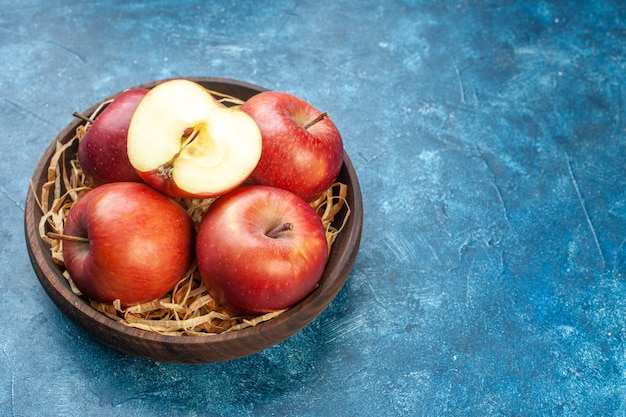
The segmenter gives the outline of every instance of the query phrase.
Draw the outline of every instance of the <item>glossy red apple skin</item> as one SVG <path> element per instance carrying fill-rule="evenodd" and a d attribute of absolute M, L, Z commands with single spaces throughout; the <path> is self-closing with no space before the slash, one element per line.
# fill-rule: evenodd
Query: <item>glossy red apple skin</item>
<path fill-rule="evenodd" d="M 318 216 L 304 200 L 289 191 L 269 186 L 253 185 L 240 188 L 222 197 L 212 204 L 200 223 L 196 243 L 196 256 L 201 279 L 210 294 L 221 304 L 241 314 L 252 315 L 275 311 L 291 307 L 308 295 L 317 285 L 323 273 L 328 256 L 328 249 L 324 229 Z M 292 229 L 281 232 L 273 237 L 268 236 L 269 231 L 288 223 L 292 224 Z"/>
<path fill-rule="evenodd" d="M 130 163 L 127 152 L 127 134 L 131 118 L 140 101 L 147 93 L 149 89 L 130 89 L 121 93 L 98 115 L 93 123 L 89 128 L 80 142 L 77 153 L 79 162 L 84 173 L 94 187 L 111 182 L 142 182 L 142 179 Z"/>
<path fill-rule="evenodd" d="M 96 301 L 108 303 L 120 298 L 122 305 L 131 305 L 153 300 L 163 295 L 173 287 L 189 268 L 193 257 L 195 230 L 193 222 L 187 212 L 176 202 L 144 184 L 129 182 L 116 182 L 99 186 L 80 197 L 70 210 L 64 228 L 64 235 L 85 237 L 89 238 L 89 243 L 62 241 L 65 265 L 73 281 L 85 296 Z"/>
<path fill-rule="evenodd" d="M 257 122 L 262 135 L 263 146 L 260 160 L 250 178 L 250 183 L 270 185 L 291 191 L 309 202 L 313 201 L 331 186 L 336 179 L 343 163 L 343 142 L 340 132 L 330 119 L 326 118 L 305 129 L 306 124 L 318 117 L 322 113 L 312 105 L 301 98 L 285 92 L 268 91 L 259 93 L 246 101 L 241 108 Z"/>

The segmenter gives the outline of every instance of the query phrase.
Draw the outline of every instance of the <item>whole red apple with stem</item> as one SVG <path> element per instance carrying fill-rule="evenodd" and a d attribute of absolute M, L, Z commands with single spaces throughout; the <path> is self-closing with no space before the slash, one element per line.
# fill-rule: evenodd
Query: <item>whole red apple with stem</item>
<path fill-rule="evenodd" d="M 190 216 L 178 203 L 144 184 L 129 182 L 116 182 L 99 186 L 79 198 L 69 211 L 62 235 L 49 234 L 50 237 L 61 239 L 65 266 L 77 288 L 90 299 L 101 302 L 110 303 L 117 299 L 125 306 L 151 301 L 167 293 L 184 275 L 189 268 L 193 258 L 195 228 Z"/>
<path fill-rule="evenodd" d="M 219 198 L 211 205 L 199 225 L 196 243 L 196 256 L 201 279 L 210 294 L 221 304 L 239 313 L 249 315 L 271 312 L 291 307 L 308 295 L 317 285 L 324 271 L 328 256 L 328 248 L 324 229 L 320 219 L 307 202 L 289 191 L 269 186 L 253 185 L 239 188 Z"/>
<path fill-rule="evenodd" d="M 134 113 L 129 127 L 128 140 L 128 154 L 130 162 L 146 183 L 173 197 L 207 198 L 221 195 L 237 187 L 247 179 L 259 160 L 262 144 L 260 131 L 252 118 L 238 108 L 224 106 L 218 101 L 200 84 L 184 79 L 175 79 L 158 84 L 145 96 Z"/>
<path fill-rule="evenodd" d="M 102 112 L 98 114 L 80 142 L 77 153 L 79 162 L 84 174 L 90 181 L 92 186 L 113 182 L 144 182 L 130 163 L 127 151 L 127 135 L 130 122 L 136 108 L 149 90 L 145 89 L 130 89 L 119 94 Z"/>
<path fill-rule="evenodd" d="M 327 114 L 320 111 L 306 101 L 289 93 L 272 91 L 266 91 L 253 96 L 241 106 L 241 110 L 249 114 L 256 122 L 261 132 L 263 144 L 261 157 L 250 178 L 251 183 L 270 185 L 291 191 L 309 202 L 313 201 L 331 186 L 336 179 L 343 163 L 343 142 L 339 131 Z"/>

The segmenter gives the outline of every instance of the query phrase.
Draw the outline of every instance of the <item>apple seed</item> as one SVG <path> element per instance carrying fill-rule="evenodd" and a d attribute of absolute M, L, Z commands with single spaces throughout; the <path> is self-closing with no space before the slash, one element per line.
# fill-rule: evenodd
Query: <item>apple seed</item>
<path fill-rule="evenodd" d="M 193 127 L 189 127 L 185 129 L 181 138 L 181 142 L 180 151 L 171 159 L 173 160 L 179 156 L 183 149 L 192 143 L 199 135 L 199 130 Z"/>
<path fill-rule="evenodd" d="M 185 138 L 190 137 L 194 130 L 192 127 L 187 127 L 183 133 L 182 137 Z"/>

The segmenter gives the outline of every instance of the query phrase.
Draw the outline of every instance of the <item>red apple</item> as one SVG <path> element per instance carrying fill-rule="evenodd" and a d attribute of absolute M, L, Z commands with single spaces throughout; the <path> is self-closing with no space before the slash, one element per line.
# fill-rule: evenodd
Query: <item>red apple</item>
<path fill-rule="evenodd" d="M 127 181 L 142 182 L 140 177 L 130 163 L 127 152 L 127 133 L 131 118 L 139 103 L 149 90 L 145 89 L 130 89 L 121 93 L 98 115 L 81 140 L 78 149 L 78 159 L 84 173 L 94 187 L 105 183 Z"/>
<path fill-rule="evenodd" d="M 181 279 L 190 266 L 193 256 L 195 229 L 190 216 L 178 203 L 144 184 L 128 182 L 117 182 L 103 185 L 95 188 L 79 198 L 70 210 L 61 236 L 65 265 L 73 281 L 83 294 L 92 300 L 109 303 L 119 298 L 122 305 L 130 305 L 150 301 L 164 295 Z"/>
<path fill-rule="evenodd" d="M 253 185 L 239 188 L 215 201 L 204 215 L 199 227 L 196 242 L 196 256 L 201 279 L 210 294 L 221 304 L 239 313 L 251 315 L 281 310 L 292 306 L 309 294 L 317 285 L 323 273 L 328 255 L 328 249 L 324 229 L 318 216 L 306 202 L 291 192 L 270 186 Z"/>
<path fill-rule="evenodd" d="M 221 104 L 200 84 L 184 79 L 165 81 L 156 86 L 146 95 L 137 108 L 131 120 L 128 136 L 128 154 L 130 162 L 147 184 L 173 197 L 190 197 L 203 198 L 221 195 L 237 187 L 247 179 L 259 160 L 262 144 L 260 131 L 252 118 L 238 108 L 229 108 Z"/>
<path fill-rule="evenodd" d="M 333 184 L 339 174 L 343 161 L 343 143 L 340 133 L 333 122 L 328 117 L 326 113 L 322 113 L 309 103 L 289 93 L 268 91 L 259 93 L 246 101 L 240 108 L 255 120 L 262 134 L 263 147 L 260 159 L 250 178 L 252 183 L 270 185 L 291 191 L 309 202 L 314 200 Z"/>

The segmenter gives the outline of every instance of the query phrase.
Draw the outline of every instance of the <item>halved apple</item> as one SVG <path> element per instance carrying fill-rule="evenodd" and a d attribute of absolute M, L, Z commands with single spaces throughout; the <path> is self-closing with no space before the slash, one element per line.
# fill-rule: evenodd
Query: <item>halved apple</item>
<path fill-rule="evenodd" d="M 200 84 L 184 79 L 164 81 L 152 89 L 141 101 L 134 113 L 129 126 L 127 143 L 128 155 L 131 164 L 147 184 L 172 197 L 206 198 L 221 195 L 235 188 L 248 178 L 260 159 L 262 144 L 261 133 L 254 119 L 238 108 L 230 108 L 221 104 Z"/>

